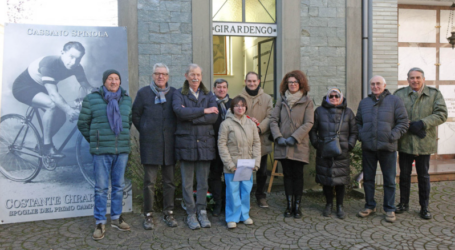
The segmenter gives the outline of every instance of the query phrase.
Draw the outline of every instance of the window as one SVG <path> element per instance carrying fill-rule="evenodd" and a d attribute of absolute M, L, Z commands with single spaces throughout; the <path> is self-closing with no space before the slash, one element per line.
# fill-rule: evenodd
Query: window
<path fill-rule="evenodd" d="M 276 23 L 276 0 L 212 0 L 212 15 L 213 21 L 224 22 L 241 22 L 264 23 Z"/>

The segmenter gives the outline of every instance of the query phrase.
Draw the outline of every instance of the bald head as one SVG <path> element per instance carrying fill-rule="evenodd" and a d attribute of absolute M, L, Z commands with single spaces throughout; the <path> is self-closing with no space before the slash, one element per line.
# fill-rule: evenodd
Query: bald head
<path fill-rule="evenodd" d="M 373 94 L 377 97 L 384 92 L 386 85 L 386 81 L 383 76 L 377 75 L 370 79 L 370 86 Z"/>

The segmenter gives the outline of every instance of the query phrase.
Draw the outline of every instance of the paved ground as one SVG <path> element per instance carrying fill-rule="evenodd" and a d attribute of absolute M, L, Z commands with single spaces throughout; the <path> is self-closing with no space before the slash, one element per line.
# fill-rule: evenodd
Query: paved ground
<path fill-rule="evenodd" d="M 411 211 L 397 217 L 397 221 L 392 224 L 383 221 L 383 209 L 379 208 L 377 213 L 369 218 L 363 219 L 358 218 L 354 215 L 364 204 L 363 200 L 351 198 L 344 201 L 348 217 L 344 220 L 340 220 L 335 217 L 325 218 L 321 214 L 324 205 L 321 194 L 305 195 L 303 203 L 304 218 L 300 219 L 285 219 L 282 214 L 285 206 L 284 192 L 274 192 L 268 198 L 270 208 L 261 209 L 252 204 L 251 215 L 255 224 L 251 226 L 240 225 L 234 230 L 227 230 L 223 217 L 211 218 L 212 228 L 192 231 L 183 224 L 184 211 L 180 208 L 175 212 L 180 225 L 176 228 L 167 228 L 160 218 L 155 218 L 155 231 L 146 231 L 141 228 L 142 216 L 138 214 L 126 214 L 125 218 L 132 226 L 132 232 L 119 232 L 108 226 L 105 239 L 97 242 L 91 239 L 91 234 L 94 227 L 94 220 L 90 217 L 85 217 L 4 225 L 0 225 L 0 249 L 287 249 L 292 248 L 299 249 L 455 249 L 455 182 L 432 183 L 430 210 L 435 218 L 428 221 L 422 220 L 418 215 L 417 185 L 412 184 Z M 377 205 L 382 205 L 382 191 L 377 189 Z"/>

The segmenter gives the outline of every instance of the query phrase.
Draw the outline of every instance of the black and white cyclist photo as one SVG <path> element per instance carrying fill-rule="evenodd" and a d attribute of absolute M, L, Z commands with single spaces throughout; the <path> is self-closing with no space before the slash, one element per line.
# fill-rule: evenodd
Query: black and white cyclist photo
<path fill-rule="evenodd" d="M 76 125 L 83 98 L 102 85 L 101 75 L 106 69 L 113 68 L 118 69 L 122 75 L 122 87 L 128 90 L 128 69 L 126 31 L 123 27 L 56 26 L 19 24 L 6 24 L 5 31 L 4 54 L 1 105 L 0 138 L 0 187 L 6 195 L 0 196 L 0 220 L 5 223 L 51 219 L 93 214 L 93 165 L 88 143 L 81 135 Z M 131 183 L 126 179 L 124 194 L 124 211 L 131 210 Z M 47 201 L 38 205 L 23 204 L 22 200 L 36 200 Z"/>

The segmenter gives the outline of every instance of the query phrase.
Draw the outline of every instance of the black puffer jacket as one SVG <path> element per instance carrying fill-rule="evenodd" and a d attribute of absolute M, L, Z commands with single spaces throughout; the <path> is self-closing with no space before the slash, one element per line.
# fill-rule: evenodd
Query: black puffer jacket
<path fill-rule="evenodd" d="M 362 143 L 362 149 L 372 151 L 387 151 L 392 152 L 397 151 L 397 141 L 407 130 L 409 126 L 407 112 L 401 99 L 391 94 L 386 88 L 383 93 L 379 96 L 379 100 L 372 94 L 362 100 L 359 105 L 356 118 L 356 122 L 359 130 L 359 139 Z"/>
<path fill-rule="evenodd" d="M 216 154 L 215 149 L 216 145 L 215 141 L 213 125 L 216 121 L 218 117 L 217 113 L 204 114 L 204 108 L 217 107 L 216 98 L 201 82 L 199 87 L 200 89 L 198 99 L 190 93 L 188 81 L 185 81 L 184 86 L 176 91 L 174 91 L 173 100 L 173 109 L 177 118 L 177 129 L 175 133 L 176 136 L 175 145 L 176 160 L 193 161 L 209 161 L 215 159 Z"/>
<path fill-rule="evenodd" d="M 334 105 L 327 102 L 324 96 L 321 106 L 315 110 L 314 119 L 314 124 L 310 132 L 310 139 L 313 146 L 317 149 L 316 166 L 316 182 L 326 186 L 347 185 L 350 181 L 350 164 L 349 151 L 354 148 L 357 138 L 358 130 L 356 125 L 355 116 L 351 109 L 347 107 L 347 102 L 344 98 L 343 103 L 335 107 Z M 345 112 L 339 139 L 342 152 L 340 156 L 333 158 L 321 158 L 321 149 L 322 143 L 319 143 L 326 137 L 330 137 L 335 136 L 339 126 L 343 110 L 345 110 Z"/>

